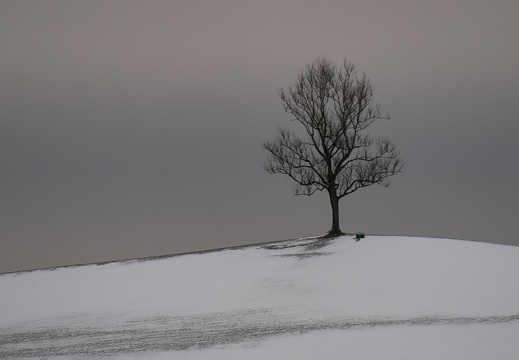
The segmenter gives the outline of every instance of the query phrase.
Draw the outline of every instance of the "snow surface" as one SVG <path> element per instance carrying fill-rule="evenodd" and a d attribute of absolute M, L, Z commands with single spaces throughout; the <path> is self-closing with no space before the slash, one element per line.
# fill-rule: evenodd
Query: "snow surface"
<path fill-rule="evenodd" d="M 445 239 L 369 236 L 358 242 L 345 236 L 327 241 L 310 238 L 250 246 L 206 253 L 27 272 L 0 275 L 0 359 L 38 358 L 57 359 L 113 358 L 118 359 L 316 359 L 519 359 L 519 247 Z"/>

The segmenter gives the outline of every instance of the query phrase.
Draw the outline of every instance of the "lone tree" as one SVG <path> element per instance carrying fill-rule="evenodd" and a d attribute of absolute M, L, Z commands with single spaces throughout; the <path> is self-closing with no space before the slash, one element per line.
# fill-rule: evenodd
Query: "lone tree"
<path fill-rule="evenodd" d="M 365 74 L 359 77 L 353 64 L 345 59 L 342 67 L 337 66 L 325 58 L 318 58 L 300 71 L 294 85 L 278 91 L 284 110 L 305 128 L 302 137 L 284 128 L 278 128 L 278 136 L 272 141 L 266 141 L 262 145 L 269 153 L 264 169 L 271 174 L 281 173 L 286 175 L 295 181 L 294 191 L 296 195 L 311 195 L 318 191 L 324 190 L 328 193 L 332 210 L 332 227 L 327 236 L 343 235 L 339 225 L 339 200 L 361 188 L 376 184 L 389 187 L 388 177 L 401 173 L 402 162 L 391 140 L 384 138 L 373 140 L 367 128 L 379 119 L 389 119 L 389 115 L 382 115 L 378 104 L 372 102 L 373 88 Z"/>

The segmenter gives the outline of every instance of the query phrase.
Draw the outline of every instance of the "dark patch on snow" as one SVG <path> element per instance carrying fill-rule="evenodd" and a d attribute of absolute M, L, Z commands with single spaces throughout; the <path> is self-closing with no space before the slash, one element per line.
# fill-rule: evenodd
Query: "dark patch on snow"
<path fill-rule="evenodd" d="M 330 255 L 333 253 L 325 252 L 304 252 L 306 253 L 287 254 L 275 255 L 273 256 L 282 257 L 294 257 L 300 260 L 313 257 L 320 256 L 325 256 Z"/>
<path fill-rule="evenodd" d="M 295 248 L 302 248 L 302 251 L 309 252 L 314 252 L 327 246 L 333 243 L 337 238 L 316 237 L 316 238 L 299 239 L 281 242 L 276 243 L 272 243 L 261 246 L 263 249 L 270 250 L 281 250 Z"/>

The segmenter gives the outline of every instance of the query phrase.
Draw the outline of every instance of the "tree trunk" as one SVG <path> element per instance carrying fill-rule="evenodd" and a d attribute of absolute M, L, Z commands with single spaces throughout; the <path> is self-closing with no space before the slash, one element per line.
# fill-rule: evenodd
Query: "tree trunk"
<path fill-rule="evenodd" d="M 332 236 L 341 235 L 344 233 L 340 230 L 339 221 L 339 199 L 336 194 L 335 189 L 331 189 L 330 191 L 329 189 L 330 202 L 332 210 L 332 227 L 327 236 Z"/>

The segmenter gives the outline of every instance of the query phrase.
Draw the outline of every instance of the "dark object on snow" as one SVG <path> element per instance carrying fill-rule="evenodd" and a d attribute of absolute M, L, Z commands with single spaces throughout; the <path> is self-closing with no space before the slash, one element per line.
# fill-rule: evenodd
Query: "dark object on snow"
<path fill-rule="evenodd" d="M 363 239 L 365 238 L 365 234 L 363 233 L 356 233 L 355 238 L 357 242 L 361 240 L 359 239 Z"/>

